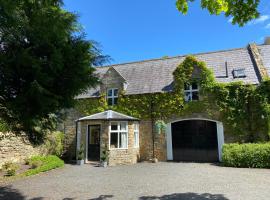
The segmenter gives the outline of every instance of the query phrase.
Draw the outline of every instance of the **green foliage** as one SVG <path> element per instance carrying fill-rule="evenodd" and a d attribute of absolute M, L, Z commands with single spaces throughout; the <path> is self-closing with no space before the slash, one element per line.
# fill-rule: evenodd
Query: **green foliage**
<path fill-rule="evenodd" d="M 58 157 L 53 155 L 48 155 L 50 156 L 35 156 L 30 158 L 29 163 L 31 166 L 35 165 L 35 168 L 27 170 L 27 171 L 22 174 L 22 176 L 28 176 L 37 174 L 41 172 L 49 171 L 49 170 L 61 167 L 65 166 L 64 165 L 64 161 L 59 158 Z"/>
<path fill-rule="evenodd" d="M 10 127 L 5 121 L 0 118 L 0 132 L 6 132 L 10 131 Z"/>
<path fill-rule="evenodd" d="M 102 151 L 102 153 L 101 158 L 100 158 L 102 162 L 104 162 L 108 161 L 108 157 L 109 157 L 107 146 L 105 146 L 105 147 Z"/>
<path fill-rule="evenodd" d="M 238 167 L 259 168 L 270 168 L 270 143 L 258 144 L 254 144 L 248 143 L 250 144 L 226 144 L 223 146 L 223 150 L 222 161 L 224 165 L 224 166 L 233 167 Z"/>
<path fill-rule="evenodd" d="M 0 76 L 1 80 L 0 85 L 0 117 L 7 123 L 12 126 L 13 130 L 24 131 L 28 134 L 31 141 L 36 142 L 42 140 L 44 132 L 35 130 L 42 124 L 45 123 L 51 113 L 55 113 L 64 108 L 68 108 L 74 106 L 74 97 L 79 94 L 83 93 L 89 87 L 95 85 L 98 81 L 97 77 L 93 74 L 95 70 L 92 66 L 101 64 L 105 57 L 101 55 L 96 43 L 92 41 L 86 41 L 76 15 L 63 9 L 62 0 L 0 0 L 0 30 L 1 34 L 0 41 Z"/>
<path fill-rule="evenodd" d="M 84 155 L 85 149 L 83 144 L 82 143 L 78 152 L 78 160 L 83 160 L 84 159 Z"/>
<path fill-rule="evenodd" d="M 232 18 L 232 23 L 234 24 L 238 23 L 240 27 L 244 25 L 249 21 L 253 19 L 258 18 L 260 14 L 259 15 L 258 7 L 260 0 L 247 1 L 243 0 L 201 0 L 201 7 L 208 10 L 210 14 L 219 15 L 222 13 L 224 13 L 226 17 L 230 16 L 234 18 Z M 185 15 L 188 11 L 189 6 L 188 3 L 196 1 L 194 0 L 177 0 L 176 2 L 176 6 L 179 11 Z"/>
<path fill-rule="evenodd" d="M 61 157 L 63 152 L 64 146 L 64 133 L 59 131 L 55 131 L 47 135 L 47 137 L 45 139 L 44 146 L 43 144 L 44 151 L 46 154 L 55 155 L 59 157 Z"/>
<path fill-rule="evenodd" d="M 12 176 L 16 175 L 16 171 L 17 171 L 19 167 L 18 164 L 11 162 L 6 162 L 2 167 L 3 171 L 4 171 L 6 176 Z"/>
<path fill-rule="evenodd" d="M 155 123 L 156 131 L 159 135 L 160 134 L 165 131 L 166 127 L 166 123 L 162 120 L 157 120 Z"/>

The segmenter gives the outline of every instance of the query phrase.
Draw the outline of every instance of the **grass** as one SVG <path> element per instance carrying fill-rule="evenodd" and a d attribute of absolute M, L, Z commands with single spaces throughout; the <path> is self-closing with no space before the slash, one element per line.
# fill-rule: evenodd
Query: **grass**
<path fill-rule="evenodd" d="M 28 170 L 21 174 L 21 176 L 29 176 L 34 175 L 39 173 L 48 171 L 56 168 L 63 167 L 64 165 L 64 161 L 59 158 L 58 157 L 53 155 L 48 155 L 50 156 L 35 156 L 31 158 L 30 159 L 29 163 L 31 166 L 33 162 L 34 163 L 40 162 L 41 164 L 35 168 L 31 169 Z"/>

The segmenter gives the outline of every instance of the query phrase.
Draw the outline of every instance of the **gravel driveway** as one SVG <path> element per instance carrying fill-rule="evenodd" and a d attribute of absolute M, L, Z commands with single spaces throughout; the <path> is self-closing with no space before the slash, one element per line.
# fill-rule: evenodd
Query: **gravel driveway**
<path fill-rule="evenodd" d="M 149 163 L 144 163 L 128 166 L 120 166 L 104 168 L 96 167 L 89 165 L 80 166 L 72 165 L 67 165 L 63 168 L 32 177 L 16 181 L 10 185 L 0 187 L 0 200 L 17 199 L 15 200 L 26 199 L 38 200 L 45 199 L 64 199 L 68 200 L 75 199 L 104 200 L 126 200 L 130 199 L 145 200 L 169 200 L 173 199 L 184 200 L 262 200 L 270 200 L 270 170 L 264 169 L 241 169 L 220 167 L 210 164 L 188 163 L 160 163 L 155 164 Z"/>

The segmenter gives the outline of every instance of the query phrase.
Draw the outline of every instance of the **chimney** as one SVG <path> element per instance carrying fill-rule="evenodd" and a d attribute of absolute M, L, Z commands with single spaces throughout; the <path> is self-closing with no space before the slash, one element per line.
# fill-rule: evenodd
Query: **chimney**
<path fill-rule="evenodd" d="M 270 45 L 270 37 L 268 36 L 269 37 L 265 37 L 264 45 Z"/>

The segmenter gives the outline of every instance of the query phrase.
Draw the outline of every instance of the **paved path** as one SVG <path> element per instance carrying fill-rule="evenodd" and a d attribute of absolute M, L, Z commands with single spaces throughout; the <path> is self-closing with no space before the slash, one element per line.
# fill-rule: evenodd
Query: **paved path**
<path fill-rule="evenodd" d="M 127 200 L 131 199 L 144 200 L 169 200 L 173 199 L 182 200 L 270 200 L 270 170 L 264 169 L 242 169 L 219 167 L 211 164 L 181 163 L 159 163 L 155 164 L 147 163 L 141 163 L 130 166 L 121 166 L 104 168 L 96 167 L 89 165 L 80 166 L 72 165 L 67 165 L 63 168 L 39 175 L 21 180 L 18 180 L 8 186 L 0 187 L 0 199 L 10 200 L 11 199 L 19 200 L 24 199 L 38 200 L 47 199 L 64 199 L 68 200 L 75 199 L 104 200 Z"/>

